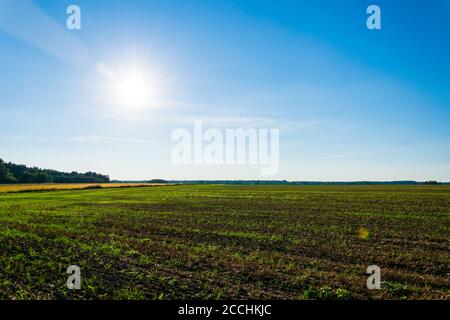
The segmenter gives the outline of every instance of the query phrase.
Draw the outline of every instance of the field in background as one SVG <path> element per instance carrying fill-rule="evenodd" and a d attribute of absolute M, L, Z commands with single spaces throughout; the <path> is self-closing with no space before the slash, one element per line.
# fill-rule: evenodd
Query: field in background
<path fill-rule="evenodd" d="M 162 184 L 150 183 L 90 183 L 56 184 L 51 183 L 47 184 L 22 184 L 0 185 L 0 193 L 18 192 L 37 191 L 67 190 L 91 189 L 100 188 L 114 188 L 135 187 L 156 186 Z"/>
<path fill-rule="evenodd" d="M 0 194 L 0 299 L 220 299 L 224 298 L 247 299 L 378 299 L 383 298 L 404 299 L 450 299 L 450 186 L 190 186 L 179 185 L 168 187 L 75 190 Z M 66 288 L 66 270 L 69 265 L 81 266 L 82 290 L 71 291 Z M 381 268 L 382 290 L 366 289 L 366 267 L 374 264 Z"/>

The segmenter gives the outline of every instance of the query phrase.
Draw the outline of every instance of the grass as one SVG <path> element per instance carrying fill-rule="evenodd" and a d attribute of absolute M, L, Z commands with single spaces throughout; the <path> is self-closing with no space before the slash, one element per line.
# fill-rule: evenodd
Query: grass
<path fill-rule="evenodd" d="M 0 194 L 0 299 L 291 299 L 450 299 L 450 186 L 262 186 L 179 185 L 133 188 L 107 188 Z M 381 268 L 382 290 L 366 289 L 366 267 L 374 264 Z M 82 277 L 82 289 L 74 291 L 66 289 L 68 265 L 80 265 Z"/>

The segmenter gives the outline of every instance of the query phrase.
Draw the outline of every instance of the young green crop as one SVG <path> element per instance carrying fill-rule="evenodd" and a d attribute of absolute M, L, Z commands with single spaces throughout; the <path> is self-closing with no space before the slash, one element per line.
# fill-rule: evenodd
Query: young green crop
<path fill-rule="evenodd" d="M 0 194 L 0 299 L 288 299 L 450 299 L 449 261 L 450 243 L 450 186 L 264 186 L 176 185 L 129 188 L 70 190 Z M 366 267 L 374 264 L 381 268 L 382 290 L 367 290 L 366 285 Z M 81 290 L 68 290 L 66 286 L 67 268 L 72 264 L 81 268 Z"/>

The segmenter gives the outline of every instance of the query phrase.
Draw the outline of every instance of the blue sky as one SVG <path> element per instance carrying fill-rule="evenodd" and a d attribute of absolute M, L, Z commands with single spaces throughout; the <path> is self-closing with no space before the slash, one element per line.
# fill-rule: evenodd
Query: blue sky
<path fill-rule="evenodd" d="M 7 161 L 67 171 L 97 171 L 118 179 L 277 179 L 300 180 L 401 180 L 405 179 L 450 181 L 450 3 L 444 0 L 424 1 L 199 1 L 77 1 L 26 1 L 0 0 L 0 157 Z M 178 128 L 192 129 L 194 120 L 202 120 L 205 126 L 219 128 L 280 128 L 280 172 L 274 176 L 261 176 L 257 167 L 244 165 L 195 165 L 175 166 L 171 161 L 171 132 Z M 151 78 L 152 96 L 145 107 L 129 108 L 117 105 L 105 75 L 111 70 L 120 70 L 130 65 L 143 69 Z M 65 27 L 67 5 L 76 4 L 81 8 L 82 30 L 69 30 Z M 379 4 L 382 14 L 382 30 L 368 30 L 366 8 L 371 4 Z"/>

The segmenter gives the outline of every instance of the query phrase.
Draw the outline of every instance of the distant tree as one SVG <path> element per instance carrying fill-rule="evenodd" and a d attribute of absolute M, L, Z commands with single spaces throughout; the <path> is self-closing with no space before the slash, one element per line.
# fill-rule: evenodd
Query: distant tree
<path fill-rule="evenodd" d="M 0 159 L 0 183 L 46 183 L 50 182 L 61 183 L 105 183 L 110 182 L 109 176 L 99 174 L 94 172 L 80 173 L 74 171 L 70 173 L 61 172 L 54 170 L 42 169 L 35 167 L 30 168 L 23 165 L 19 165 L 12 163 L 6 163 Z"/>
<path fill-rule="evenodd" d="M 159 179 L 151 179 L 153 180 L 149 180 L 148 183 L 168 183 L 168 182 L 167 180 Z"/>
<path fill-rule="evenodd" d="M 0 160 L 0 183 L 13 183 L 17 181 L 9 170 L 5 162 L 1 159 Z"/>
<path fill-rule="evenodd" d="M 39 172 L 35 177 L 35 178 L 34 182 L 39 183 L 47 183 L 52 182 L 52 178 L 47 173 L 43 172 Z"/>

